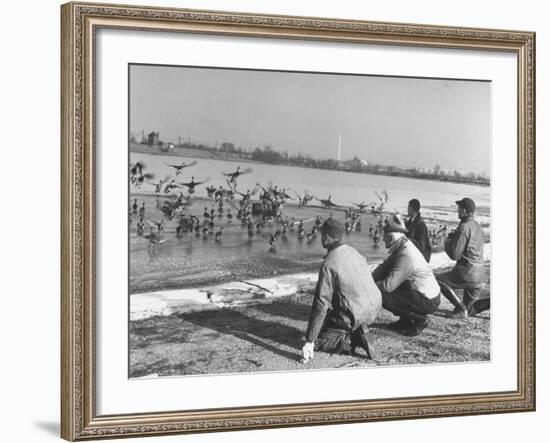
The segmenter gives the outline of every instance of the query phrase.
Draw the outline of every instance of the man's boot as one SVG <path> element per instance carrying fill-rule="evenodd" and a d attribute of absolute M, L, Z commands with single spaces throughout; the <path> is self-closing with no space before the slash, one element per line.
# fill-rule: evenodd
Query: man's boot
<path fill-rule="evenodd" d="M 353 347 L 352 343 L 352 339 L 349 333 L 343 335 L 342 339 L 339 344 L 339 348 L 338 353 L 344 355 L 353 355 L 352 351 Z"/>
<path fill-rule="evenodd" d="M 360 355 L 356 353 L 356 348 L 358 347 L 364 350 L 366 354 L 366 358 L 370 360 L 375 360 L 375 355 L 372 348 L 369 344 L 367 340 L 367 329 L 361 326 L 352 332 L 351 339 L 351 349 L 352 355 Z"/>
<path fill-rule="evenodd" d="M 398 321 L 393 322 L 388 324 L 387 327 L 392 330 L 404 330 L 409 328 L 413 325 L 410 319 L 404 316 L 400 316 Z"/>
<path fill-rule="evenodd" d="M 469 296 L 468 291 L 464 291 L 464 298 L 463 302 L 467 313 L 467 316 L 474 315 L 475 315 L 475 310 L 474 306 L 477 300 L 478 299 L 472 298 Z"/>
<path fill-rule="evenodd" d="M 430 322 L 429 318 L 427 316 L 423 316 L 423 317 L 413 320 L 412 325 L 409 329 L 403 331 L 403 335 L 411 337 L 414 337 L 418 335 L 427 327 Z"/>
<path fill-rule="evenodd" d="M 441 289 L 441 293 L 449 300 L 454 307 L 454 309 L 452 313 L 446 315 L 447 318 L 468 318 L 468 312 L 463 302 L 459 299 L 454 290 L 453 290 L 448 286 L 442 282 L 438 281 Z"/>
<path fill-rule="evenodd" d="M 469 316 L 473 316 L 480 313 L 490 309 L 490 298 L 485 298 L 483 299 L 478 300 L 470 307 L 469 312 Z"/>

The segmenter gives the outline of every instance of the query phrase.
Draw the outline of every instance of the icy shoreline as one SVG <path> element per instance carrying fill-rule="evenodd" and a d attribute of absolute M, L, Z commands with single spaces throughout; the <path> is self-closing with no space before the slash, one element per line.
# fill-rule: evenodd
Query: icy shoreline
<path fill-rule="evenodd" d="M 130 295 L 130 320 L 135 321 L 157 316 L 167 316 L 204 308 L 220 308 L 237 304 L 252 303 L 271 298 L 278 298 L 306 292 L 312 291 L 317 281 L 317 273 L 300 273 L 283 275 L 275 277 L 232 282 L 203 288 L 193 289 L 164 290 Z M 443 252 L 432 254 L 430 265 L 434 271 L 442 270 L 451 266 L 455 263 Z M 486 261 L 491 261 L 491 244 L 486 242 L 484 255 Z M 378 265 L 380 261 L 370 264 L 371 268 Z"/>

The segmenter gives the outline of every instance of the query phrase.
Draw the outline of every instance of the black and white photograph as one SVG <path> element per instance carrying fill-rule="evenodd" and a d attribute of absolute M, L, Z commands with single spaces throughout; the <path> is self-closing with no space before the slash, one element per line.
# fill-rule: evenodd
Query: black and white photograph
<path fill-rule="evenodd" d="M 487 362 L 491 360 L 490 264 L 491 256 L 491 81 L 474 79 L 400 77 L 346 73 L 284 71 L 144 64 L 128 65 L 128 220 L 129 378 L 141 378 L 219 374 Z"/>

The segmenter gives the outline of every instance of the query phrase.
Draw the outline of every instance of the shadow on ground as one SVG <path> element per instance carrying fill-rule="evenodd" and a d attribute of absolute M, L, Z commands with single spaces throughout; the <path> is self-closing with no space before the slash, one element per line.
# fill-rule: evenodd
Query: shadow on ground
<path fill-rule="evenodd" d="M 295 360 L 299 360 L 301 356 L 300 338 L 304 333 L 298 329 L 287 325 L 282 325 L 278 322 L 261 320 L 245 315 L 241 311 L 225 310 L 200 312 L 190 315 L 185 315 L 178 316 L 181 320 L 192 323 L 203 328 L 213 329 L 217 331 L 221 334 L 229 334 L 239 339 L 247 341 L 254 345 L 263 347 L 267 350 L 288 359 Z M 288 352 L 283 349 L 289 346 L 297 352 Z"/>
<path fill-rule="evenodd" d="M 418 337 L 407 337 L 389 328 L 388 324 L 396 320 L 392 314 L 382 309 L 376 321 L 369 329 L 369 342 L 374 348 L 377 358 L 375 363 L 355 357 L 316 353 L 314 360 L 305 365 L 301 365 L 301 351 L 312 302 L 312 294 L 299 294 L 275 300 L 265 300 L 260 303 L 199 311 L 165 317 L 155 317 L 130 323 L 130 377 L 171 376 L 268 371 L 272 372 L 279 371 L 352 367 L 456 363 L 461 362 L 485 362 L 490 360 L 490 311 L 484 312 L 466 320 L 450 319 L 445 317 L 454 307 L 444 298 L 439 308 L 430 318 L 430 325 Z"/>

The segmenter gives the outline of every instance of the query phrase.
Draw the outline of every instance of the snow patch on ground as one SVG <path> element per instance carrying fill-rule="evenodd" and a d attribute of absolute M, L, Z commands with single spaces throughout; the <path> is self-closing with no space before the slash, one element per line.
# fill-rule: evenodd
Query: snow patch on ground
<path fill-rule="evenodd" d="M 203 305 L 209 303 L 207 292 L 201 289 L 181 289 L 183 290 L 158 291 L 131 295 L 130 304 L 131 309 L 130 314 L 130 320 L 134 321 L 156 316 L 166 316 L 186 311 L 190 305 Z"/>
<path fill-rule="evenodd" d="M 252 303 L 262 300 L 287 296 L 302 292 L 312 291 L 317 281 L 317 273 L 300 273 L 279 276 L 275 278 L 268 278 L 249 280 L 241 282 L 232 282 L 206 288 L 157 291 L 132 295 L 130 301 L 130 320 L 135 321 L 157 316 L 166 316 L 186 312 L 191 308 L 199 308 L 206 305 L 220 308 L 240 304 Z M 443 251 L 432 255 L 430 266 L 436 271 L 451 267 L 454 263 Z M 491 246 L 489 242 L 485 246 L 485 261 L 491 261 Z M 378 262 L 370 265 L 371 271 L 379 264 Z"/>

